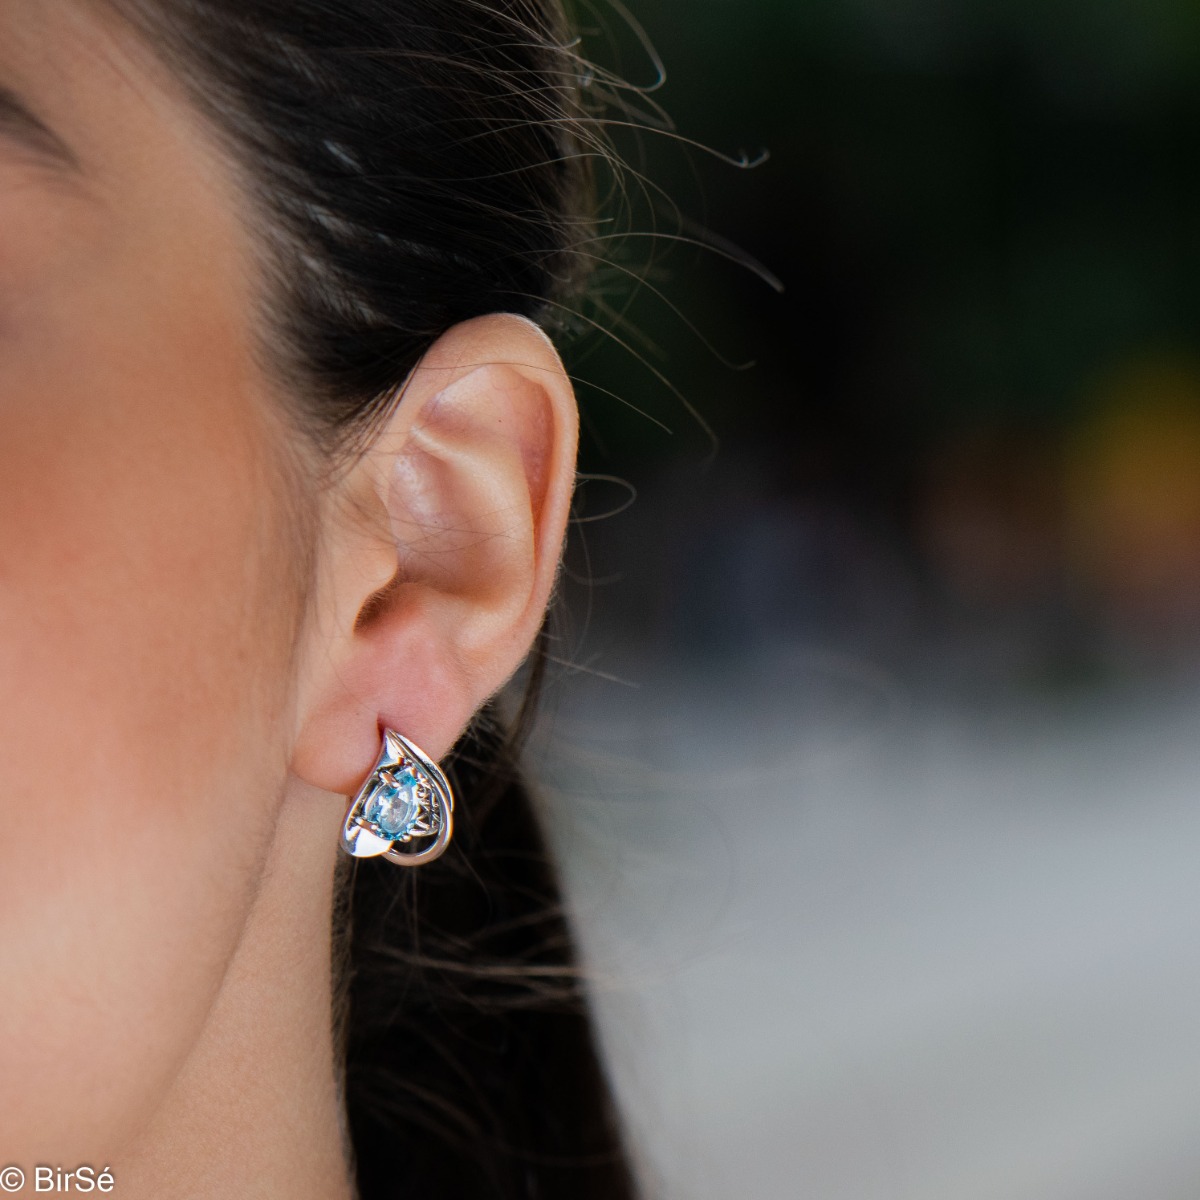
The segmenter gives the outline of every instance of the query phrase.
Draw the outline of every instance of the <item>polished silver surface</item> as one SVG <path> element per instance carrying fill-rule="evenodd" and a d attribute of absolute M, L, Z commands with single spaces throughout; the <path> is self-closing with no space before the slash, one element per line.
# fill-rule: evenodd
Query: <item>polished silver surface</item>
<path fill-rule="evenodd" d="M 386 731 L 380 754 L 372 770 L 350 803 L 343 826 L 341 846 L 346 853 L 358 858 L 382 856 L 400 866 L 418 866 L 435 860 L 444 852 L 452 837 L 454 800 L 451 787 L 440 767 L 418 747 L 402 735 L 390 729 Z M 400 771 L 411 771 L 416 779 L 417 814 L 401 836 L 393 836 L 365 814 L 371 798 L 381 786 L 394 780 Z"/>

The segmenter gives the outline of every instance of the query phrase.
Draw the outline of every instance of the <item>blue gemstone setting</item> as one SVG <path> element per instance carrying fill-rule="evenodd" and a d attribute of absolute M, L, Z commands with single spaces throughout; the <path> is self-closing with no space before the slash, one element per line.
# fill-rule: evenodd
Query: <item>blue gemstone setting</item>
<path fill-rule="evenodd" d="M 420 816 L 422 807 L 417 791 L 420 781 L 411 768 L 399 770 L 393 769 L 380 772 L 378 781 L 364 808 L 364 817 L 378 828 L 384 837 L 396 840 L 407 839 Z"/>

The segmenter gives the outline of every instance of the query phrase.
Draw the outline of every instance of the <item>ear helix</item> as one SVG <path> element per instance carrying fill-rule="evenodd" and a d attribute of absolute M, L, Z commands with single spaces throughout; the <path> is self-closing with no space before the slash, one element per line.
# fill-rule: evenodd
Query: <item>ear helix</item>
<path fill-rule="evenodd" d="M 359 858 L 381 856 L 398 865 L 409 867 L 431 862 L 443 854 L 453 835 L 453 792 L 441 768 L 408 739 L 393 730 L 385 729 L 381 752 L 370 774 L 350 803 L 342 829 L 341 846 L 346 853 Z"/>

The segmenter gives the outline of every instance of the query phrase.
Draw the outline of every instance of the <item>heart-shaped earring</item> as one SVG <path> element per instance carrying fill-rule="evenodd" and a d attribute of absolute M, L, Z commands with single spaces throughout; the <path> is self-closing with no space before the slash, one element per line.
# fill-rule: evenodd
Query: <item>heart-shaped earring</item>
<path fill-rule="evenodd" d="M 453 792 L 440 767 L 408 739 L 392 730 L 385 729 L 382 749 L 374 768 L 351 802 L 346 815 L 341 836 L 342 850 L 355 857 L 383 857 L 401 866 L 416 866 L 436 860 L 445 850 L 453 834 Z M 416 843 L 416 849 L 400 849 Z"/>

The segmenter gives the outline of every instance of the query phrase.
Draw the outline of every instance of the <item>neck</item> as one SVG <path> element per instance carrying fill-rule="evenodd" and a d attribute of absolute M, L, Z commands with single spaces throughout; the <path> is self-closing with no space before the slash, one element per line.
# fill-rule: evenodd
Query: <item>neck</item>
<path fill-rule="evenodd" d="M 293 780 L 282 810 L 277 833 L 255 905 L 198 1044 L 178 1074 L 162 1106 L 129 1154 L 112 1165 L 120 1195 L 130 1198 L 287 1197 L 291 1200 L 351 1200 L 354 1192 L 346 1164 L 343 1105 L 334 1060 L 332 1025 L 331 917 L 338 830 L 344 811 L 330 796 Z"/>

